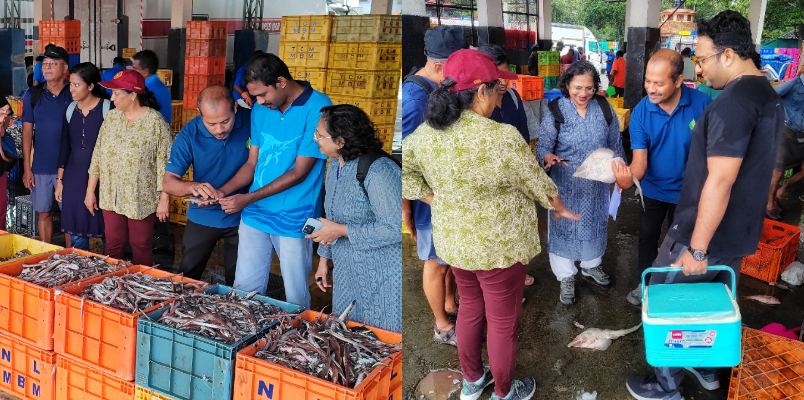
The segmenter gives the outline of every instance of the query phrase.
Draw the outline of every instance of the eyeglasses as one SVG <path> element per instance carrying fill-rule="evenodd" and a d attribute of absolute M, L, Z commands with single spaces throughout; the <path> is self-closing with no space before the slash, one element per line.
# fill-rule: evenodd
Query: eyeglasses
<path fill-rule="evenodd" d="M 722 53 L 725 50 L 721 50 L 721 51 L 715 53 L 708 56 L 702 58 L 698 58 L 696 61 L 696 63 L 699 68 L 702 67 L 702 62 L 711 57 Z"/>
<path fill-rule="evenodd" d="M 333 138 L 330 136 L 320 136 L 318 131 L 316 130 L 314 134 L 313 140 L 317 141 L 328 138 Z"/>
<path fill-rule="evenodd" d="M 60 65 L 59 64 L 58 62 L 42 62 L 42 68 L 48 69 L 53 68 L 55 68 Z"/>

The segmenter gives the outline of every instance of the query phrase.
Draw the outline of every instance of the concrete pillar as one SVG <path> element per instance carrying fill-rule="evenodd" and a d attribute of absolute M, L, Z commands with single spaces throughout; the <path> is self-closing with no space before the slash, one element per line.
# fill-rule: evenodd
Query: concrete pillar
<path fill-rule="evenodd" d="M 477 31 L 479 45 L 490 44 L 494 44 L 504 48 L 506 47 L 506 41 L 502 11 L 502 0 L 478 0 L 477 3 L 478 26 Z"/>
<path fill-rule="evenodd" d="M 405 14 L 405 4 L 403 1 L 403 6 L 402 25 L 403 23 L 402 49 L 404 56 L 402 59 L 402 72 L 403 76 L 408 74 L 414 67 L 423 67 L 426 63 L 427 59 L 424 53 L 424 37 L 425 33 L 430 27 L 430 18 L 426 16 L 411 15 Z"/>
<path fill-rule="evenodd" d="M 756 51 L 760 52 L 762 34 L 765 15 L 767 7 L 767 0 L 750 0 L 748 18 L 751 24 L 752 36 L 756 47 Z"/>
<path fill-rule="evenodd" d="M 50 4 L 49 0 L 34 0 L 33 13 L 33 34 L 34 38 L 33 45 L 33 52 L 36 56 L 40 53 L 39 32 L 39 22 L 43 20 L 47 21 L 51 20 L 50 15 Z"/>
<path fill-rule="evenodd" d="M 661 0 L 628 0 L 626 8 L 626 41 L 627 45 L 626 52 L 626 76 L 624 108 L 632 108 L 643 98 L 643 83 L 646 64 L 655 47 L 656 43 L 660 40 L 659 28 L 659 14 L 661 10 Z"/>
<path fill-rule="evenodd" d="M 659 25 L 659 14 L 661 11 L 661 0 L 628 0 L 626 8 L 626 33 L 629 27 L 640 27 L 657 28 Z"/>
<path fill-rule="evenodd" d="M 248 62 L 256 50 L 261 50 L 268 53 L 269 39 L 269 32 L 266 30 L 261 31 L 239 30 L 235 32 L 233 55 L 234 72 L 236 73 L 240 68 Z"/>
<path fill-rule="evenodd" d="M 539 17 L 538 28 L 538 39 L 541 41 L 552 41 L 552 31 L 551 27 L 552 21 L 552 9 L 551 0 L 540 0 L 538 3 L 538 13 Z M 540 42 L 540 47 L 544 48 L 541 44 Z M 549 50 L 548 48 L 543 50 Z"/>
<path fill-rule="evenodd" d="M 25 63 L 25 32 L 21 29 L 0 29 L 0 43 L 4 43 L 0 48 L 0 96 L 17 95 L 27 87 L 26 77 L 27 78 Z"/>
<path fill-rule="evenodd" d="M 393 0 L 371 0 L 371 14 L 383 14 L 388 15 L 392 14 L 393 4 Z"/>
<path fill-rule="evenodd" d="M 127 16 L 128 23 L 127 38 L 128 36 L 127 47 L 136 49 L 138 52 L 140 44 L 140 28 L 142 21 L 139 1 L 125 1 L 123 7 L 124 7 L 123 14 Z"/>
<path fill-rule="evenodd" d="M 402 16 L 427 16 L 425 2 L 420 0 L 402 0 Z"/>
<path fill-rule="evenodd" d="M 167 60 L 160 61 L 165 65 L 159 67 L 173 69 L 173 84 L 171 88 L 171 95 L 174 100 L 182 99 L 183 94 L 184 72 L 187 36 L 186 31 L 187 22 L 192 20 L 192 0 L 172 0 L 171 5 L 171 26 L 168 36 L 168 55 Z"/>

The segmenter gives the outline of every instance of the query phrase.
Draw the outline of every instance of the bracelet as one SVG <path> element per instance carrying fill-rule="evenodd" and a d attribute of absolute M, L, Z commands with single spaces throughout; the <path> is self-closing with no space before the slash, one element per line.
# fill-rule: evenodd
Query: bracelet
<path fill-rule="evenodd" d="M 61 178 L 57 178 L 58 181 L 63 181 L 63 179 Z"/>

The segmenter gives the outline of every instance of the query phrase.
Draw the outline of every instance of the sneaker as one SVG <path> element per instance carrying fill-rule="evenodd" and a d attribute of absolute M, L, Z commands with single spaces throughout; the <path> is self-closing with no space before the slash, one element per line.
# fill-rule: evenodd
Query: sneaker
<path fill-rule="evenodd" d="M 561 281 L 560 296 L 560 300 L 562 304 L 566 305 L 570 305 L 574 304 L 575 300 L 575 292 L 574 288 L 575 284 L 575 277 L 569 277 L 562 280 Z"/>
<path fill-rule="evenodd" d="M 506 397 L 500 397 L 494 394 L 490 397 L 490 400 L 526 400 L 531 399 L 535 392 L 535 380 L 530 377 L 521 380 L 512 380 L 511 390 Z"/>
<path fill-rule="evenodd" d="M 581 269 L 581 272 L 584 277 L 592 278 L 597 284 L 605 286 L 605 285 L 609 285 L 610 281 L 608 275 L 603 272 L 602 266 L 598 265 L 598 266 L 588 269 Z"/>
<path fill-rule="evenodd" d="M 720 383 L 716 373 L 712 373 L 707 370 L 701 370 L 688 367 L 685 369 L 693 374 L 698 380 L 701 385 L 707 390 L 715 390 L 720 387 Z"/>
<path fill-rule="evenodd" d="M 629 377 L 626 383 L 626 386 L 631 395 L 638 400 L 684 400 L 679 391 L 671 392 L 666 392 L 659 383 L 655 375 L 646 378 L 640 377 Z"/>
<path fill-rule="evenodd" d="M 465 378 L 463 381 L 462 390 L 460 396 L 460 400 L 477 400 L 482 394 L 485 388 L 492 384 L 494 380 L 490 372 L 490 368 L 487 366 L 483 366 L 483 376 L 479 383 L 473 382 L 468 382 Z"/>
<path fill-rule="evenodd" d="M 627 294 L 626 298 L 629 303 L 635 306 L 640 306 L 642 302 L 642 286 L 641 283 L 638 287 Z"/>

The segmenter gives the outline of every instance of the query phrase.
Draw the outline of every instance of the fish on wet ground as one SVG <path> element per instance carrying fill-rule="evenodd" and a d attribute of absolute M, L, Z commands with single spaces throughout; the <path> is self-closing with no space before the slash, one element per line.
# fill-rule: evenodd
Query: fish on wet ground
<path fill-rule="evenodd" d="M 612 340 L 622 337 L 639 329 L 642 324 L 642 322 L 634 327 L 622 330 L 614 330 L 594 328 L 587 329 L 575 337 L 567 346 L 570 347 L 589 348 L 604 351 L 612 344 Z"/>
<path fill-rule="evenodd" d="M 99 283 L 87 285 L 78 296 L 115 308 L 128 313 L 133 313 L 147 309 L 165 301 L 183 294 L 191 293 L 207 285 L 202 282 L 188 282 L 181 280 L 173 280 L 170 276 L 158 277 L 141 273 L 136 273 L 118 276 L 108 277 Z"/>
<path fill-rule="evenodd" d="M 105 274 L 131 266 L 130 263 L 120 260 L 115 263 L 107 262 L 108 257 L 88 256 L 73 252 L 63 254 L 53 253 L 45 259 L 32 264 L 23 264 L 22 271 L 17 277 L 18 278 L 46 288 L 53 288 L 92 276 Z"/>
<path fill-rule="evenodd" d="M 354 304 L 354 301 L 339 318 L 331 315 L 324 317 L 321 313 L 315 321 L 297 318 L 298 323 L 283 323 L 268 332 L 264 346 L 255 353 L 254 357 L 320 378 L 348 388 L 354 388 L 360 384 L 374 368 L 380 365 L 389 366 L 384 360 L 393 354 L 401 351 L 403 345 L 386 343 L 379 341 L 372 331 L 362 325 L 347 329 L 345 321 L 349 311 Z"/>
<path fill-rule="evenodd" d="M 777 305 L 781 304 L 780 300 L 775 297 L 771 296 L 761 295 L 755 295 L 753 296 L 746 296 L 742 297 L 745 299 L 752 300 L 765 304 L 770 305 Z"/>
<path fill-rule="evenodd" d="M 277 306 L 253 299 L 257 291 L 241 296 L 232 291 L 226 294 L 191 293 L 179 296 L 157 321 L 166 325 L 182 330 L 198 334 L 208 338 L 228 344 L 233 344 L 250 335 L 258 333 L 261 329 L 277 320 L 282 324 L 287 324 L 298 314 L 288 313 Z"/>

